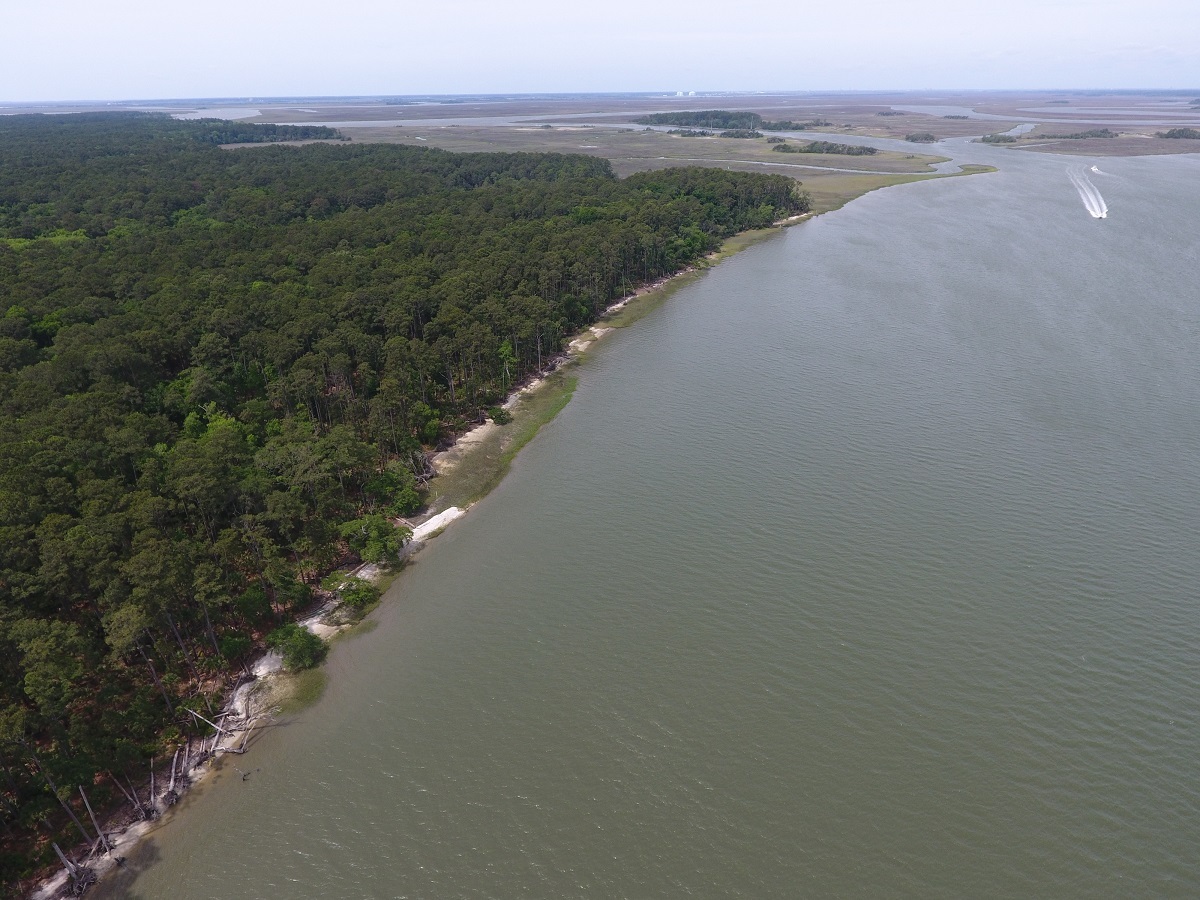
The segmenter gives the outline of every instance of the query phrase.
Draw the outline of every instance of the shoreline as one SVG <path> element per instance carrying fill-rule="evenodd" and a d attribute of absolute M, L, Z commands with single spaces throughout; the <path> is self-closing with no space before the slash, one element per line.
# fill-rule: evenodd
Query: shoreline
<path fill-rule="evenodd" d="M 281 707 L 296 706 L 295 678 L 322 668 L 296 673 L 285 672 L 280 651 L 267 650 L 254 659 L 225 692 L 223 703 L 208 724 L 217 726 L 214 734 L 199 741 L 189 741 L 183 758 L 172 760 L 165 791 L 160 783 L 147 805 L 151 817 L 138 819 L 127 803 L 101 821 L 110 851 L 100 852 L 98 840 L 84 856 L 81 843 L 67 851 L 68 858 L 84 858 L 74 864 L 90 869 L 96 877 L 93 887 L 124 864 L 125 858 L 148 834 L 175 820 L 171 811 L 191 789 L 203 783 L 213 772 L 215 760 L 228 754 L 241 755 L 253 749 L 254 735 L 282 714 Z M 543 394 L 603 336 L 626 324 L 604 325 L 612 317 L 645 299 L 656 299 L 686 276 L 696 275 L 722 259 L 729 241 L 756 233 L 761 239 L 779 230 L 777 226 L 732 236 L 699 263 L 638 289 L 607 307 L 598 320 L 567 343 L 567 348 L 549 359 L 546 369 L 512 391 L 501 406 L 511 413 L 517 414 L 524 403 Z M 549 416 L 536 417 L 524 439 L 504 447 L 509 456 L 488 481 L 489 487 L 460 506 L 454 503 L 439 509 L 446 494 L 434 491 L 422 513 L 396 523 L 410 528 L 413 534 L 401 550 L 400 565 L 389 571 L 373 563 L 361 563 L 344 572 L 384 587 L 423 546 L 463 516 L 503 478 L 509 462 L 569 400 L 574 384 Z M 515 414 L 513 423 L 501 427 L 490 419 L 454 436 L 451 446 L 429 457 L 436 474 L 430 485 L 453 476 L 454 471 L 487 448 L 487 439 L 510 437 L 511 425 L 520 425 Z M 355 621 L 335 621 L 344 604 L 328 598 L 294 621 L 327 642 L 360 626 L 373 606 Z M 29 896 L 30 900 L 58 900 L 72 896 L 70 873 L 62 867 L 54 874 L 38 881 Z M 150 779 L 136 784 L 139 799 L 150 793 Z M 320 697 L 320 691 L 298 704 L 301 709 Z M 784 221 L 793 224 L 810 213 Z"/>
<path fill-rule="evenodd" d="M 401 564 L 461 517 L 503 479 L 513 458 L 570 400 L 575 380 L 569 373 L 604 336 L 636 322 L 681 287 L 725 259 L 784 230 L 829 211 L 824 209 L 794 215 L 763 228 L 741 232 L 723 240 L 719 247 L 685 269 L 638 288 L 606 307 L 595 322 L 571 338 L 564 349 L 549 360 L 546 369 L 512 391 L 502 405 L 514 418 L 503 426 L 489 419 L 456 435 L 449 447 L 429 457 L 436 472 L 425 510 L 418 516 L 396 522 L 413 530 L 401 553 Z M 323 677 L 308 683 L 308 690 L 296 683 L 297 675 L 284 672 L 280 652 L 271 650 L 261 653 L 229 687 L 219 711 L 208 724 L 215 727 L 215 735 L 189 742 L 181 764 L 172 759 L 167 791 L 154 790 L 149 818 L 137 818 L 127 803 L 103 820 L 103 833 L 112 850 L 101 853 L 98 840 L 81 864 L 93 870 L 97 883 L 124 863 L 124 856 L 158 827 L 176 821 L 169 813 L 189 789 L 203 782 L 213 772 L 215 759 L 230 754 L 240 755 L 253 749 L 255 735 L 274 720 L 301 692 L 311 695 L 301 699 L 301 707 L 319 698 Z M 295 621 L 327 642 L 360 626 L 372 607 L 355 620 L 337 621 L 344 604 L 328 598 Z M 35 882 L 31 900 L 54 900 L 72 895 L 70 873 L 64 868 Z M 345 572 L 386 588 L 394 572 L 365 562 Z M 137 785 L 138 795 L 148 794 L 152 778 Z M 85 845 L 72 846 L 69 856 L 81 857 Z"/>

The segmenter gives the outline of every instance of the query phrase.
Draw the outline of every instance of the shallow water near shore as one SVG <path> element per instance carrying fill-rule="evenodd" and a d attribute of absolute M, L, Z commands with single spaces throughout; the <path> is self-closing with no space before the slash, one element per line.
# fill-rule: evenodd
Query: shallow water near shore
<path fill-rule="evenodd" d="M 323 699 L 258 737 L 254 750 L 206 786 L 130 860 L 130 873 L 97 894 L 137 898 L 520 897 L 1189 897 L 1200 893 L 1200 607 L 1200 353 L 1200 306 L 1195 289 L 1200 159 L 1106 159 L 1091 179 L 1108 204 L 1108 218 L 1092 219 L 1066 173 L 1067 161 L 962 144 L 954 152 L 1002 171 L 885 189 L 751 247 L 689 283 L 634 325 L 607 336 L 578 370 L 574 400 L 519 454 L 505 482 L 417 557 L 372 616 L 379 627 L 333 647 Z"/>

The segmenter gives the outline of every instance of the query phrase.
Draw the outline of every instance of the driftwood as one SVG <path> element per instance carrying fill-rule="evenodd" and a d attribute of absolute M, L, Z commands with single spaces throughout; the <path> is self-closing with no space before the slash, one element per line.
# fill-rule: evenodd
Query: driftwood
<path fill-rule="evenodd" d="M 92 885 L 97 881 L 96 873 L 90 867 L 77 865 L 71 862 L 55 842 L 52 846 L 67 872 L 72 882 L 71 893 L 75 896 L 80 896 Z"/>
<path fill-rule="evenodd" d="M 178 801 L 179 797 L 175 790 L 176 776 L 176 765 L 179 755 L 179 748 L 177 748 L 172 759 L 170 779 L 168 789 L 163 798 L 164 804 L 168 807 L 172 806 Z"/>
<path fill-rule="evenodd" d="M 425 453 L 416 454 L 414 453 L 411 458 L 412 462 L 419 465 L 419 471 L 414 466 L 414 472 L 418 485 L 425 486 L 436 474 L 436 470 L 432 462 L 432 456 L 435 454 Z"/>
<path fill-rule="evenodd" d="M 129 788 L 128 792 L 115 775 L 113 775 L 113 781 L 121 792 L 125 795 L 133 807 L 138 816 L 144 821 L 152 820 L 157 817 L 157 811 L 151 808 L 149 809 L 142 804 L 131 781 L 128 782 Z"/>
<path fill-rule="evenodd" d="M 52 846 L 56 854 L 62 863 L 69 875 L 74 879 L 78 867 L 68 859 L 62 851 L 58 844 L 55 841 Z"/>
<path fill-rule="evenodd" d="M 188 786 L 188 776 L 192 769 L 218 753 L 245 754 L 251 736 L 262 719 L 278 714 L 278 708 L 253 712 L 251 699 L 248 695 L 240 716 L 236 707 L 224 710 L 212 720 L 190 709 L 191 716 L 213 728 L 215 732 L 211 745 L 206 737 L 199 738 L 197 751 L 193 752 L 193 737 L 189 736 L 182 747 L 176 748 L 170 760 L 170 773 L 166 780 L 166 791 L 159 797 L 160 779 L 152 758 L 150 763 L 149 802 L 143 802 L 138 788 L 126 772 L 120 777 L 110 771 L 110 778 L 132 807 L 138 819 L 152 822 L 166 809 L 178 803 Z M 81 896 L 97 882 L 97 875 L 89 864 L 102 854 L 120 866 L 126 865 L 124 857 L 117 855 L 118 847 L 102 829 L 83 786 L 76 785 L 97 835 L 94 839 L 76 817 L 47 774 L 43 772 L 48 783 L 85 838 L 85 843 L 76 849 L 75 855 L 84 861 L 78 863 L 69 858 L 56 843 L 54 849 L 70 880 L 57 897 Z M 242 735 L 236 746 L 219 747 L 222 737 L 236 738 L 238 731 Z M 243 781 L 248 780 L 251 773 L 234 766 Z M 243 684 L 240 678 L 234 692 Z"/>
<path fill-rule="evenodd" d="M 196 718 L 208 724 L 219 732 L 231 735 L 232 737 L 232 733 L 227 731 L 218 724 L 210 720 L 190 709 L 187 710 Z M 223 720 L 225 716 L 223 714 L 219 718 Z"/>
<path fill-rule="evenodd" d="M 85 866 L 79 866 L 77 869 L 77 874 L 73 879 L 72 890 L 73 896 L 81 896 L 93 885 L 97 882 L 98 878 L 95 872 L 92 868 Z"/>
<path fill-rule="evenodd" d="M 152 820 L 158 817 L 157 811 L 152 805 L 148 806 L 141 803 L 137 790 L 133 782 L 127 775 L 126 782 L 129 787 L 135 807 L 135 808 L 144 820 Z"/>
<path fill-rule="evenodd" d="M 253 725 L 257 720 L 257 716 L 256 718 L 248 720 L 244 730 L 243 740 L 241 745 L 240 752 L 245 752 L 247 742 L 253 729 Z"/>

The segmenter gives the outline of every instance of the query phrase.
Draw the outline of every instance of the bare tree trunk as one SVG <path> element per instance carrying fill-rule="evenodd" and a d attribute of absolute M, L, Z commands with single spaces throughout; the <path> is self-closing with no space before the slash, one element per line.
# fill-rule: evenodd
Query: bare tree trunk
<path fill-rule="evenodd" d="M 217 732 L 213 737 L 213 741 L 209 753 L 215 755 L 216 750 L 222 735 L 228 735 L 232 736 L 232 733 L 227 731 L 220 724 L 216 724 L 213 726 L 217 728 Z M 223 713 L 222 715 L 218 717 L 219 722 L 223 722 L 226 717 Z"/>
<path fill-rule="evenodd" d="M 90 817 L 91 821 L 99 836 L 99 840 L 106 852 L 110 852 L 112 848 L 103 831 L 99 825 L 83 787 L 78 785 L 80 793 Z"/>
<path fill-rule="evenodd" d="M 220 733 L 228 734 L 232 736 L 232 733 L 223 728 L 219 725 L 195 712 L 195 711 L 188 709 L 188 712 L 198 719 L 210 725 Z"/>
<path fill-rule="evenodd" d="M 128 783 L 132 792 L 126 791 L 124 786 L 121 785 L 119 780 L 113 773 L 112 777 L 114 782 L 118 788 L 126 797 L 133 807 L 138 816 L 144 820 L 148 818 L 147 813 L 133 789 L 132 782 Z"/>
<path fill-rule="evenodd" d="M 186 665 L 194 678 L 199 682 L 199 673 L 183 641 L 180 633 L 173 619 L 168 612 L 164 611 L 164 616 L 168 623 L 180 649 L 184 657 Z"/>
<path fill-rule="evenodd" d="M 69 817 L 79 830 L 87 843 L 91 843 L 93 840 L 65 800 L 60 796 L 57 788 L 49 774 L 34 751 L 26 744 L 26 748 L 30 753 L 37 767 L 50 788 L 53 794 Z"/>
<path fill-rule="evenodd" d="M 52 845 L 58 857 L 72 879 L 77 879 L 78 867 L 67 858 L 55 841 Z"/>
<path fill-rule="evenodd" d="M 173 706 L 163 684 L 160 679 L 152 662 L 139 642 L 138 649 L 147 665 L 151 674 L 153 682 L 160 692 L 167 706 L 169 712 L 173 714 Z"/>
<path fill-rule="evenodd" d="M 55 842 L 52 846 L 69 875 L 72 881 L 72 893 L 76 896 L 81 896 L 96 880 L 96 876 L 93 870 L 85 866 L 77 866 L 68 859 Z"/>
<path fill-rule="evenodd" d="M 210 618 L 206 603 L 202 600 L 200 603 L 204 617 L 207 633 L 213 646 L 218 658 L 223 660 L 224 656 L 218 644 Z"/>

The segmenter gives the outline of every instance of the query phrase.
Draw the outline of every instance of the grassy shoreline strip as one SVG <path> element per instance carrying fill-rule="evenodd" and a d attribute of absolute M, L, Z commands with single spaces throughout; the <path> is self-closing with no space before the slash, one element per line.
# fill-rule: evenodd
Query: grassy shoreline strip
<path fill-rule="evenodd" d="M 593 328 L 581 332 L 575 339 L 584 339 L 559 367 L 522 393 L 511 408 L 512 421 L 502 426 L 486 425 L 487 435 L 463 449 L 452 467 L 432 480 L 428 508 L 432 513 L 453 506 L 466 507 L 482 499 L 502 481 L 517 454 L 569 403 L 579 379 L 571 372 L 608 330 L 628 327 L 652 312 L 677 291 L 692 283 L 710 268 L 752 246 L 822 213 L 838 209 L 852 200 L 878 189 L 899 184 L 997 171 L 994 166 L 964 165 L 958 173 L 921 173 L 875 176 L 849 176 L 871 181 L 857 186 L 859 191 L 828 205 L 814 205 L 814 211 L 768 228 L 747 230 L 725 239 L 719 248 L 693 266 L 640 291 L 616 310 L 602 315 Z"/>
<path fill-rule="evenodd" d="M 512 420 L 504 425 L 485 424 L 486 434 L 463 451 L 452 467 L 435 477 L 430 483 L 431 492 L 427 508 L 438 511 L 454 506 L 464 508 L 483 498 L 500 483 L 518 452 L 533 439 L 543 426 L 552 420 L 569 402 L 577 384 L 577 377 L 570 371 L 576 364 L 569 359 L 518 397 L 511 409 Z"/>
<path fill-rule="evenodd" d="M 958 173 L 873 176 L 881 181 L 826 207 L 815 202 L 813 211 L 771 227 L 741 232 L 726 239 L 718 249 L 692 267 L 642 289 L 613 312 L 603 315 L 595 325 L 576 336 L 593 338 L 567 354 L 557 368 L 522 391 L 510 405 L 511 421 L 501 426 L 489 423 L 485 434 L 462 449 L 453 465 L 434 478 L 427 508 L 430 513 L 453 506 L 465 508 L 482 499 L 502 482 L 517 454 L 570 402 L 579 380 L 574 368 L 607 331 L 632 325 L 718 263 L 781 232 L 879 188 L 897 184 L 996 170 L 988 166 L 966 166 Z M 274 672 L 261 678 L 253 691 L 256 706 L 277 709 L 281 715 L 293 715 L 319 702 L 329 681 L 323 666 L 294 673 Z M 372 631 L 377 625 L 368 616 L 399 579 L 400 568 L 376 577 L 384 596 L 349 622 L 341 624 L 329 640 L 344 640 Z M 122 841 L 122 850 L 129 850 L 140 838 L 135 837 L 128 843 Z M 60 878 L 53 878 L 41 884 L 43 890 Z M 202 780 L 206 773 L 196 773 L 194 780 Z"/>

